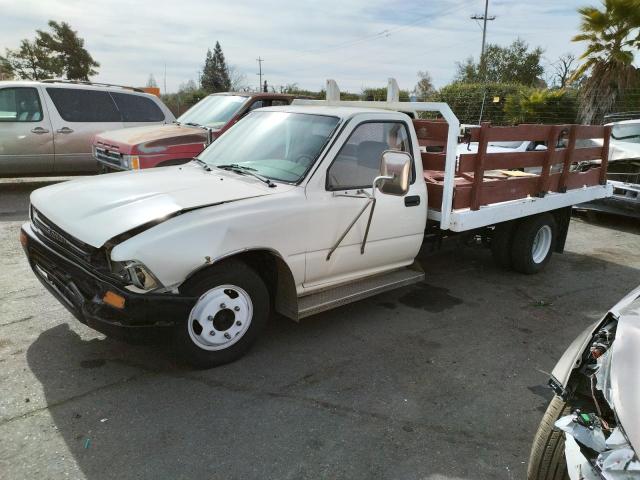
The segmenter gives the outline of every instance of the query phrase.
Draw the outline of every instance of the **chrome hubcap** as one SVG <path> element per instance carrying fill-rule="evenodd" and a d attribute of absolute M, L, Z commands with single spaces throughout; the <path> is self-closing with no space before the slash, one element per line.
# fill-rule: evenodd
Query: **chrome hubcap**
<path fill-rule="evenodd" d="M 212 351 L 226 349 L 241 339 L 250 326 L 253 312 L 252 302 L 246 291 L 239 287 L 232 285 L 221 285 L 204 293 L 193 308 L 190 314 L 188 324 L 188 332 L 193 342 L 200 348 Z"/>
<path fill-rule="evenodd" d="M 552 231 L 550 226 L 544 225 L 537 232 L 533 242 L 532 249 L 532 258 L 535 263 L 538 264 L 544 261 L 549 251 L 551 246 L 552 236 Z"/>

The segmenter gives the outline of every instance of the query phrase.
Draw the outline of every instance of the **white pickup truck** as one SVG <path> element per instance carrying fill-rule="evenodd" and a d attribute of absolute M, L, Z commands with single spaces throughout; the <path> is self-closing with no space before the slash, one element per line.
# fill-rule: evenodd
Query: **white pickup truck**
<path fill-rule="evenodd" d="M 607 161 L 590 172 L 569 172 L 572 162 L 602 153 L 607 146 L 580 153 L 570 145 L 578 137 L 603 133 L 569 125 L 569 148 L 525 152 L 519 158 L 510 153 L 485 153 L 488 141 L 526 140 L 527 129 L 492 127 L 478 129 L 479 152 L 466 155 L 456 154 L 459 137 L 459 121 L 445 103 L 398 103 L 396 82 L 390 81 L 388 102 L 340 102 L 336 84 L 329 80 L 327 101 L 296 101 L 293 105 L 254 110 L 188 164 L 136 172 L 123 172 L 66 182 L 36 190 L 31 195 L 30 220 L 22 227 L 21 242 L 38 279 L 79 321 L 107 334 L 117 335 L 124 331 L 144 338 L 166 330 L 180 354 L 195 366 L 208 367 L 231 361 L 245 353 L 265 324 L 272 309 L 295 320 L 388 290 L 423 280 L 425 274 L 415 259 L 426 238 L 434 241 L 461 233 L 485 238 L 500 263 L 528 274 L 541 270 L 553 251 L 562 251 L 573 204 L 611 195 L 611 187 L 601 180 Z M 528 140 L 543 140 L 567 134 L 567 128 L 539 125 Z M 446 121 L 431 122 L 417 118 L 421 112 L 439 112 Z M 541 176 L 519 172 L 518 158 L 527 167 L 542 166 Z M 562 163 L 567 174 L 551 174 L 551 166 Z"/>

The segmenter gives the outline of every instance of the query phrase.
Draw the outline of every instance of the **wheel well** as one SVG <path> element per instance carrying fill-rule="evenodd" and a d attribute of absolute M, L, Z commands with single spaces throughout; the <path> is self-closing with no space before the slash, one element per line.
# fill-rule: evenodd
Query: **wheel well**
<path fill-rule="evenodd" d="M 192 272 L 182 285 L 190 281 L 194 276 L 199 275 L 227 260 L 232 259 L 241 261 L 254 270 L 260 277 L 266 286 L 273 305 L 277 311 L 290 318 L 297 318 L 297 298 L 295 281 L 287 263 L 276 252 L 269 250 L 263 249 L 240 252 L 230 256 Z"/>
<path fill-rule="evenodd" d="M 543 212 L 532 216 L 515 219 L 507 222 L 503 222 L 495 225 L 492 236 L 496 234 L 499 228 L 505 228 L 509 223 L 515 229 L 518 225 L 531 219 L 537 217 L 547 214 L 551 214 L 555 220 L 557 228 L 554 252 L 563 254 L 571 218 L 572 207 L 566 207 L 546 212 Z"/>

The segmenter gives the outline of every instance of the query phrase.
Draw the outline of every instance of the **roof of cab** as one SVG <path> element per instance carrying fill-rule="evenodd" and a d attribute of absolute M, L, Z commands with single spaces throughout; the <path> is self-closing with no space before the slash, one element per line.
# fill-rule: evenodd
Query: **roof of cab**
<path fill-rule="evenodd" d="M 307 105 L 289 105 L 287 106 L 267 107 L 259 109 L 261 111 L 278 111 L 292 113 L 300 113 L 340 117 L 344 119 L 350 118 L 358 114 L 382 114 L 393 117 L 396 116 L 403 119 L 407 117 L 404 113 L 386 109 L 365 107 L 329 106 Z"/>

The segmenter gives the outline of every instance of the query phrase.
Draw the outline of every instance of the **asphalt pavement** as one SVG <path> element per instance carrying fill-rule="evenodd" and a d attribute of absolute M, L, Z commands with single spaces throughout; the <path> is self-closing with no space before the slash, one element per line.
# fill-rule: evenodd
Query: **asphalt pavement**
<path fill-rule="evenodd" d="M 552 366 L 573 338 L 640 282 L 640 223 L 612 217 L 574 217 L 564 255 L 556 255 L 543 273 L 529 277 L 496 268 L 487 249 L 469 247 L 420 259 L 426 273 L 426 283 L 407 287 L 303 320 L 300 324 L 275 316 L 250 354 L 235 363 L 207 371 L 195 371 L 178 364 L 159 347 L 129 345 L 111 340 L 78 323 L 38 282 L 28 266 L 18 241 L 19 227 L 27 216 L 28 194 L 39 182 L 0 185 L 0 478 L 157 479 L 468 479 L 524 479 L 531 441 L 551 394 L 546 384 Z"/>

